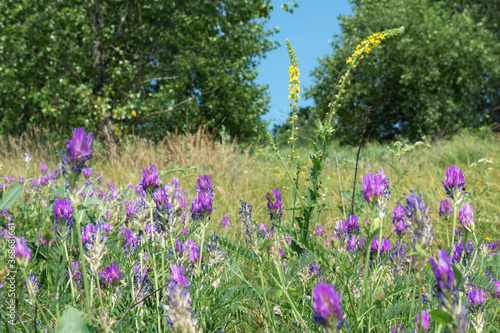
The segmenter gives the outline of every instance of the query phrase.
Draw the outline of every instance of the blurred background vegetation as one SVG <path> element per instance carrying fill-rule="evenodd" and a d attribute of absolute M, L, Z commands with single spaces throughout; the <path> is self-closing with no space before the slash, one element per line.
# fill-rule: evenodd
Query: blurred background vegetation
<path fill-rule="evenodd" d="M 256 64 L 277 45 L 271 38 L 278 31 L 265 29 L 265 24 L 274 10 L 269 0 L 147 1 L 5 0 L 0 6 L 0 87 L 1 101 L 0 135 L 17 136 L 34 128 L 44 128 L 59 135 L 67 135 L 73 127 L 84 126 L 107 143 L 118 143 L 131 134 L 157 141 L 176 131 L 194 133 L 203 125 L 216 137 L 221 134 L 249 145 L 264 136 L 266 125 L 259 117 L 269 110 L 269 95 L 266 87 L 256 83 Z M 374 107 L 365 137 L 376 140 L 442 138 L 466 128 L 488 126 L 495 131 L 500 130 L 500 72 L 499 27 L 500 1 L 354 0 L 352 15 L 341 17 L 342 33 L 334 38 L 331 54 L 320 58 L 313 74 L 316 83 L 306 89 L 306 96 L 314 101 L 314 106 L 301 109 L 300 137 L 304 140 L 313 133 L 327 111 L 335 82 L 345 66 L 345 60 L 362 39 L 374 32 L 405 25 L 406 31 L 402 38 L 388 40 L 381 49 L 367 56 L 355 71 L 337 120 L 339 124 L 336 138 L 345 143 L 357 143 L 368 106 Z M 275 127 L 274 132 L 279 143 L 286 143 L 288 124 Z M 290 12 L 297 4 L 293 2 L 283 7 Z"/>

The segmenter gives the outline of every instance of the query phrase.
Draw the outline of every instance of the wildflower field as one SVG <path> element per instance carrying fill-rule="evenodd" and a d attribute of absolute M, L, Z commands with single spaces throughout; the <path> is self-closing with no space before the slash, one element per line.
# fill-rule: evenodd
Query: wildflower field
<path fill-rule="evenodd" d="M 171 135 L 157 144 L 136 138 L 105 150 L 84 128 L 75 128 L 72 137 L 58 142 L 42 131 L 0 142 L 2 160 L 0 184 L 0 319 L 2 332 L 409 332 L 500 332 L 500 260 L 498 255 L 500 232 L 500 170 L 495 166 L 500 156 L 500 138 L 487 130 L 460 134 L 450 140 L 389 144 L 369 143 L 361 147 L 336 147 L 333 137 L 336 116 L 348 88 L 350 71 L 383 40 L 404 33 L 402 28 L 374 34 L 364 41 L 347 60 L 348 69 L 338 82 L 328 116 L 308 150 L 294 146 L 300 130 L 292 125 L 289 147 L 280 151 L 269 134 L 267 145 L 244 148 L 223 139 L 215 141 L 203 128 L 195 135 Z M 300 93 L 298 64 L 290 44 L 290 109 L 295 112 Z"/>

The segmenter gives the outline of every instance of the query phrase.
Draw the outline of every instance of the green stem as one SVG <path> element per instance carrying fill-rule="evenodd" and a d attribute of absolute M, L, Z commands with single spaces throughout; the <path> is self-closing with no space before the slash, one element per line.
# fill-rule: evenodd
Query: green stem
<path fill-rule="evenodd" d="M 265 302 L 268 315 L 267 315 L 269 320 L 270 317 L 273 328 L 275 327 L 274 320 L 274 316 L 273 316 L 269 306 L 265 289 L 264 279 L 263 276 L 262 271 L 263 270 L 259 269 L 260 279 L 261 283 L 261 287 L 263 291 L 264 297 Z"/>
<path fill-rule="evenodd" d="M 455 234 L 457 218 L 458 214 L 457 215 L 458 210 L 458 206 L 456 202 L 456 200 L 454 200 L 453 219 L 452 239 L 451 245 L 451 249 L 449 255 L 452 256 L 453 254 L 453 247 L 455 243 Z"/>
<path fill-rule="evenodd" d="M 202 223 L 202 231 L 200 243 L 200 256 L 197 269 L 197 276 L 200 276 L 201 272 L 201 266 L 203 249 L 204 241 L 205 230 L 207 225 L 204 223 Z"/>
<path fill-rule="evenodd" d="M 89 326 L 92 326 L 92 322 L 91 301 L 89 293 L 89 283 L 87 275 L 86 261 L 84 256 L 84 252 L 82 240 L 81 235 L 81 215 L 78 211 L 77 205 L 74 205 L 76 220 L 76 228 L 77 232 L 80 256 L 80 261 L 82 268 L 82 272 L 84 283 L 84 287 L 85 299 L 87 310 L 87 321 Z"/>
<path fill-rule="evenodd" d="M 72 264 L 69 259 L 66 242 L 63 242 L 64 245 L 64 249 L 67 262 L 68 262 L 69 268 L 68 270 L 70 279 L 70 284 L 72 296 L 73 299 L 75 299 L 75 295 L 73 283 Z"/>

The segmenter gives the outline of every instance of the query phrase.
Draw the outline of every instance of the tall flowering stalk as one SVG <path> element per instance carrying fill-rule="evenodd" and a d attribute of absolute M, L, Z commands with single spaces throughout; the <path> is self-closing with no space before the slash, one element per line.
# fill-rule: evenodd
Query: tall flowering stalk
<path fill-rule="evenodd" d="M 447 168 L 445 177 L 442 182 L 447 196 L 452 200 L 453 206 L 453 223 L 452 236 L 451 247 L 453 247 L 455 240 L 455 232 L 457 221 L 458 210 L 463 199 L 465 195 L 466 185 L 463 170 L 452 165 L 448 168 Z"/>
<path fill-rule="evenodd" d="M 63 175 L 66 180 L 69 187 L 74 188 L 75 185 L 78 178 L 85 166 L 86 161 L 92 158 L 93 151 L 90 149 L 93 141 L 93 134 L 89 133 L 85 135 L 85 128 L 75 128 L 71 140 L 66 141 L 65 148 L 65 152 L 62 153 L 62 167 Z"/>

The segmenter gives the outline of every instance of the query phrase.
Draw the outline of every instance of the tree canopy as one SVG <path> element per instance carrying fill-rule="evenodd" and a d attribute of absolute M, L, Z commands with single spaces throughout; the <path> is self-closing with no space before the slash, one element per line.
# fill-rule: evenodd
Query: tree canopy
<path fill-rule="evenodd" d="M 153 138 L 161 138 L 165 131 L 190 130 L 206 124 L 214 130 L 224 124 L 231 135 L 248 140 L 261 133 L 265 126 L 259 117 L 268 110 L 269 99 L 266 86 L 256 84 L 256 66 L 260 58 L 277 45 L 268 38 L 275 32 L 263 27 L 273 9 L 269 0 L 190 0 L 146 1 L 118 0 L 109 1 L 95 0 L 5 0 L 0 6 L 0 86 L 2 118 L 0 122 L 0 134 L 16 134 L 38 126 L 60 130 L 83 126 L 96 131 L 102 139 L 113 141 L 125 133 L 136 132 L 144 133 Z"/>
<path fill-rule="evenodd" d="M 313 112 L 317 119 L 323 119 L 328 110 L 336 82 L 345 69 L 346 60 L 360 41 L 372 33 L 396 26 L 405 26 L 405 32 L 401 38 L 389 40 L 378 49 L 365 57 L 353 73 L 347 95 L 338 114 L 338 136 L 346 142 L 358 142 L 368 106 L 373 108 L 367 128 L 367 138 L 390 139 L 400 135 L 412 139 L 418 139 L 425 135 L 442 136 L 452 133 L 464 127 L 475 127 L 500 121 L 500 62 L 498 26 L 499 1 L 487 1 L 375 0 L 357 0 L 353 3 L 353 15 L 340 17 L 342 32 L 332 44 L 334 54 L 319 58 L 319 65 L 313 71 L 314 85 L 306 91 L 306 97 L 313 98 L 315 105 Z"/>

